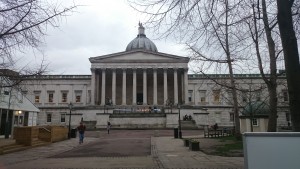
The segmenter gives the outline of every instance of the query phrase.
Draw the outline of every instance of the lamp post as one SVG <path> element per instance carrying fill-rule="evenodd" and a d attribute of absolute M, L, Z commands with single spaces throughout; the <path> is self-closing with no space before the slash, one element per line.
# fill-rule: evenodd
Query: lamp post
<path fill-rule="evenodd" d="M 181 108 L 179 103 L 177 106 L 178 108 L 178 110 L 179 114 L 178 112 L 179 116 L 178 118 L 179 122 L 179 137 L 181 140 L 182 136 L 181 125 L 181 121 L 180 108 Z"/>
<path fill-rule="evenodd" d="M 69 116 L 69 124 L 68 128 L 69 126 L 68 133 L 68 139 L 72 138 L 71 137 L 71 117 L 72 113 L 71 115 L 72 112 L 71 111 L 73 106 L 74 105 L 70 102 L 68 106 L 69 106 L 70 113 Z"/>

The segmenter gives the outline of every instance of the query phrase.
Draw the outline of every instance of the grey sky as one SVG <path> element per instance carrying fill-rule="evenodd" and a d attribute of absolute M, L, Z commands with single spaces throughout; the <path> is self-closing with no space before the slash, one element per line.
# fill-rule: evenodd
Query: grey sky
<path fill-rule="evenodd" d="M 75 4 L 86 5 L 77 8 L 75 12 L 72 15 L 62 19 L 59 28 L 48 28 L 45 43 L 41 48 L 45 58 L 45 62 L 49 64 L 48 68 L 51 74 L 90 74 L 90 63 L 88 58 L 102 55 L 124 51 L 129 42 L 136 37 L 139 21 L 143 22 L 142 16 L 128 6 L 126 0 L 75 0 Z M 159 52 L 160 52 L 184 56 L 185 52 L 182 46 L 172 42 L 164 40 L 152 40 L 155 38 L 150 31 L 146 26 L 146 36 L 156 44 Z M 42 53 L 36 52 L 34 53 L 30 50 L 25 53 L 21 53 L 19 62 L 23 63 L 40 64 L 43 57 Z"/>

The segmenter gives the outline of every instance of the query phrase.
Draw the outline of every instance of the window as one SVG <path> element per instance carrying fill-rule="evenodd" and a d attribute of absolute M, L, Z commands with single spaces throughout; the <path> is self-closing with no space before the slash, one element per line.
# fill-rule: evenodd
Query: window
<path fill-rule="evenodd" d="M 10 92 L 6 90 L 4 91 L 4 95 L 9 95 Z"/>
<path fill-rule="evenodd" d="M 199 94 L 200 100 L 201 103 L 206 102 L 206 90 L 199 90 Z"/>
<path fill-rule="evenodd" d="M 34 91 L 34 102 L 36 103 L 40 103 L 40 97 L 41 91 Z"/>
<path fill-rule="evenodd" d="M 192 102 L 192 100 L 193 90 L 188 90 L 188 101 L 191 102 Z"/>
<path fill-rule="evenodd" d="M 220 90 L 214 90 L 213 93 L 213 101 L 216 102 L 220 102 Z"/>
<path fill-rule="evenodd" d="M 82 91 L 75 91 L 75 102 L 77 103 L 81 102 L 81 99 Z"/>
<path fill-rule="evenodd" d="M 65 103 L 67 102 L 67 92 L 62 92 L 62 102 Z"/>
<path fill-rule="evenodd" d="M 52 93 L 48 93 L 48 101 L 49 103 L 53 103 L 54 93 L 50 92 Z"/>
<path fill-rule="evenodd" d="M 66 113 L 61 113 L 61 122 L 66 122 Z"/>
<path fill-rule="evenodd" d="M 35 95 L 35 103 L 39 103 L 40 101 L 40 96 L 39 95 Z"/>
<path fill-rule="evenodd" d="M 234 116 L 235 118 L 234 113 L 230 113 L 230 120 L 229 118 L 230 122 L 234 122 Z"/>
<path fill-rule="evenodd" d="M 289 100 L 288 95 L 288 91 L 286 90 L 284 90 L 282 91 L 283 95 L 283 100 L 284 102 L 288 102 Z"/>
<path fill-rule="evenodd" d="M 27 95 L 28 93 L 28 91 L 22 91 L 23 96 L 24 95 Z"/>
<path fill-rule="evenodd" d="M 253 118 L 252 121 L 252 125 L 254 126 L 258 126 L 258 120 L 255 118 Z"/>
<path fill-rule="evenodd" d="M 51 122 L 52 118 L 52 114 L 50 113 L 48 113 L 46 118 L 48 118 L 46 120 L 48 121 L 46 122 Z"/>

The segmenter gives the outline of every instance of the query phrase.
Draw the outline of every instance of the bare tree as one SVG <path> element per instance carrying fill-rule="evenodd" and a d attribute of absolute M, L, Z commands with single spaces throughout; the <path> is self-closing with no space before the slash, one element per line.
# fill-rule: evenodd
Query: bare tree
<path fill-rule="evenodd" d="M 289 103 L 293 126 L 293 131 L 300 132 L 300 87 L 299 89 L 300 83 L 300 72 L 299 55 L 296 35 L 294 29 L 293 15 L 292 10 L 294 6 L 293 5 L 298 1 L 290 0 L 277 0 L 277 5 L 278 11 L 277 15 L 280 33 L 283 48 L 285 63 L 287 79 L 288 87 L 289 99 Z M 299 16 L 298 10 L 296 14 Z"/>
<path fill-rule="evenodd" d="M 25 47 L 31 47 L 35 50 L 43 41 L 43 37 L 46 33 L 46 31 L 48 26 L 57 27 L 60 19 L 65 16 L 77 6 L 73 5 L 68 7 L 64 7 L 56 3 L 50 1 L 44 0 L 0 0 L 0 59 L 1 57 L 0 68 L 5 69 L 14 67 L 16 59 L 13 55 L 17 52 L 23 51 Z M 38 73 L 42 68 L 38 68 L 34 74 Z"/>
<path fill-rule="evenodd" d="M 26 47 L 30 47 L 33 49 L 37 49 L 39 45 L 43 42 L 43 36 L 46 34 L 47 26 L 57 27 L 60 19 L 65 16 L 77 6 L 73 5 L 68 7 L 63 7 L 50 1 L 44 0 L 0 0 L 0 74 L 0 78 L 5 80 L 0 80 L 0 91 L 3 89 L 9 89 L 11 97 L 11 90 L 17 90 L 20 83 L 25 79 L 31 76 L 36 76 L 45 73 L 47 67 L 42 60 L 40 65 L 36 67 L 32 65 L 28 65 L 21 68 L 20 69 L 16 68 L 16 59 L 15 54 L 18 52 L 22 52 Z M 7 114 L 5 130 L 5 138 L 7 138 L 9 128 L 8 115 L 8 111 L 7 109 Z M 0 92 L 0 96 L 0 97 L 4 97 L 5 93 Z M 8 108 L 10 110 L 10 99 L 9 97 Z"/>
<path fill-rule="evenodd" d="M 130 1 L 133 8 L 150 16 L 148 23 L 148 25 L 158 31 L 163 30 L 162 37 L 166 37 L 173 35 L 183 41 L 194 55 L 191 59 L 201 62 L 209 62 L 209 67 L 214 64 L 218 67 L 217 69 L 224 71 L 228 71 L 230 76 L 230 83 L 226 86 L 231 90 L 233 102 L 233 109 L 235 117 L 235 133 L 236 137 L 240 137 L 240 132 L 239 111 L 237 96 L 236 85 L 234 77 L 234 67 L 238 65 L 238 54 L 241 50 L 238 44 L 242 41 L 236 34 L 235 31 L 237 29 L 236 25 L 242 20 L 240 18 L 236 17 L 239 12 L 238 5 L 241 1 L 215 1 L 203 0 L 193 1 L 169 0 L 162 1 L 156 0 L 158 1 L 145 1 L 147 2 Z M 205 56 L 206 51 L 210 51 L 209 58 Z"/>
<path fill-rule="evenodd" d="M 276 31 L 273 30 L 277 28 L 277 23 L 275 15 L 268 13 L 268 9 L 275 9 L 275 3 L 271 2 L 267 5 L 265 0 L 253 0 L 249 2 L 248 8 L 252 8 L 252 17 L 244 21 L 247 23 L 253 44 L 255 47 L 258 68 L 263 80 L 267 86 L 269 95 L 269 99 L 268 99 L 270 110 L 268 129 L 269 132 L 275 132 L 277 129 L 277 102 L 278 98 L 277 97 L 277 67 L 278 57 L 280 56 L 281 50 L 276 50 L 276 46 L 280 49 L 281 45 L 278 45 L 278 41 L 275 41 L 276 37 Z M 269 48 L 265 49 L 269 52 L 265 52 L 265 54 L 262 54 L 262 49 L 267 47 L 262 47 L 264 43 Z M 263 62 L 264 58 L 268 60 L 269 65 L 265 66 L 267 64 Z M 270 73 L 266 76 L 266 71 Z"/>

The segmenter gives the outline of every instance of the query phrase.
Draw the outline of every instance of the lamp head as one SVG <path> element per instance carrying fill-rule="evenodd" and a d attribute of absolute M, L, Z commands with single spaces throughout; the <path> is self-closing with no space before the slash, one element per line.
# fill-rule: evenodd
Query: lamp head
<path fill-rule="evenodd" d="M 73 106 L 72 102 L 70 102 L 69 105 L 68 104 L 70 111 L 73 107 Z"/>

